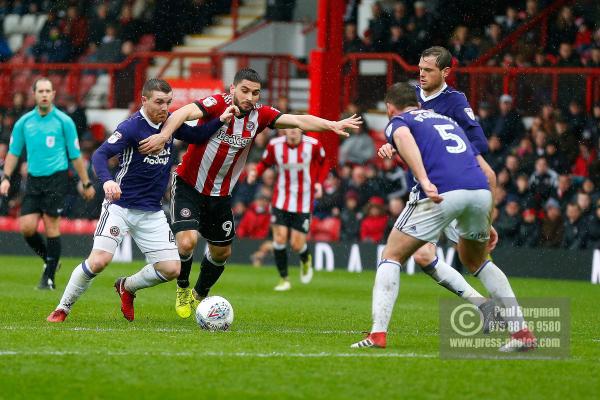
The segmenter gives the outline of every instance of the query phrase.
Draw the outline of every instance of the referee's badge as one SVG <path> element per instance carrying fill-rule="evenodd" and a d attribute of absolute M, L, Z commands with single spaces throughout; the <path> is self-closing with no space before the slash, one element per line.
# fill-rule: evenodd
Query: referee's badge
<path fill-rule="evenodd" d="M 46 139 L 46 144 L 48 148 L 53 148 L 55 144 L 56 141 L 54 136 L 47 136 Z"/>

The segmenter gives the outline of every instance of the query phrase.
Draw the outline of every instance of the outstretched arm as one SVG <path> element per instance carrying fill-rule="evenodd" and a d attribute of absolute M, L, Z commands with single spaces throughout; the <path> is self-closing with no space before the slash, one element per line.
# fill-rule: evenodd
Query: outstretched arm
<path fill-rule="evenodd" d="M 198 144 L 207 142 L 214 133 L 222 127 L 224 123 L 228 123 L 238 110 L 237 106 L 229 106 L 219 118 L 214 118 L 208 122 L 201 125 L 194 126 L 190 126 L 184 123 L 175 131 L 174 138 L 190 143 Z"/>
<path fill-rule="evenodd" d="M 199 106 L 195 103 L 192 103 L 180 108 L 171 114 L 163 126 L 160 133 L 151 136 L 141 141 L 138 150 L 143 154 L 156 153 L 162 151 L 166 142 L 168 141 L 176 130 L 181 127 L 184 122 L 190 120 L 198 119 L 203 117 L 203 113 Z"/>
<path fill-rule="evenodd" d="M 319 132 L 324 131 L 332 131 L 338 134 L 338 135 L 346 137 L 350 135 L 344 130 L 349 128 L 354 129 L 359 128 L 362 123 L 361 117 L 354 115 L 345 119 L 337 121 L 333 121 L 310 115 L 303 115 L 283 114 L 275 121 L 275 127 L 280 128 L 299 128 L 305 131 Z"/>

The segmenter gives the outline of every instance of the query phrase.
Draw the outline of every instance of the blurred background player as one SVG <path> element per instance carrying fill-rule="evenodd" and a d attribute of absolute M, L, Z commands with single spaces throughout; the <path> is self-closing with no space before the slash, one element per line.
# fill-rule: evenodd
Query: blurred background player
<path fill-rule="evenodd" d="M 53 290 L 55 286 L 55 275 L 61 254 L 60 225 L 60 216 L 65 206 L 64 198 L 68 190 L 68 168 L 70 160 L 75 169 L 83 186 L 82 195 L 87 201 L 93 199 L 95 192 L 87 172 L 85 164 L 81 156 L 76 128 L 72 119 L 54 106 L 53 101 L 56 94 L 51 81 L 46 78 L 38 78 L 33 85 L 33 89 L 36 107 L 18 119 L 12 132 L 8 153 L 5 160 L 4 173 L 0 187 L 0 195 L 6 196 L 10 189 L 10 180 L 19 159 L 25 149 L 27 153 L 27 168 L 28 176 L 19 224 L 20 230 L 29 246 L 44 260 L 44 269 L 37 289 Z M 47 241 L 36 231 L 41 217 L 43 221 Z"/>
<path fill-rule="evenodd" d="M 103 186 L 106 198 L 103 204 L 103 209 L 95 231 L 93 248 L 89 256 L 73 270 L 71 277 L 58 306 L 46 319 L 50 322 L 63 322 L 74 304 L 90 285 L 95 276 L 104 270 L 111 261 L 117 248 L 126 234 L 130 233 L 149 263 L 134 275 L 116 279 L 115 288 L 121 299 L 121 310 L 125 318 L 131 322 L 134 318 L 134 300 L 136 291 L 172 280 L 179 275 L 180 261 L 173 235 L 161 206 L 161 200 L 168 184 L 171 167 L 171 150 L 174 142 L 170 140 L 158 155 L 143 155 L 137 149 L 140 140 L 158 132 L 169 115 L 168 108 L 172 100 L 172 90 L 169 84 L 161 79 L 149 79 L 142 89 L 142 108 L 118 126 L 114 133 L 100 147 L 92 157 L 94 169 Z M 202 126 L 193 128 L 184 124 L 173 134 L 176 138 L 189 142 L 200 143 L 207 140 L 215 129 L 219 128 L 233 114 L 235 107 L 227 107 L 221 116 Z M 118 154 L 120 165 L 114 179 L 108 168 L 108 160 Z"/>
<path fill-rule="evenodd" d="M 328 173 L 328 166 L 325 159 L 325 151 L 317 139 L 304 135 L 301 129 L 282 129 L 283 136 L 278 137 L 271 140 L 256 168 L 250 171 L 247 180 L 250 185 L 268 168 L 277 165 L 278 174 L 271 205 L 273 241 L 273 248 L 276 264 L 281 280 L 274 290 L 279 291 L 285 291 L 291 289 L 291 284 L 288 277 L 288 264 L 286 244 L 289 241 L 293 251 L 299 254 L 300 260 L 300 281 L 305 284 L 310 282 L 313 276 L 312 259 L 308 249 L 306 238 L 309 231 L 313 200 L 321 198 L 323 191 L 322 185 Z"/>
<path fill-rule="evenodd" d="M 464 132 L 454 120 L 427 110 L 418 110 L 417 98 L 412 87 L 406 83 L 397 83 L 388 90 L 385 100 L 389 122 L 384 134 L 412 171 L 417 183 L 407 206 L 400 215 L 382 253 L 382 259 L 378 265 L 373 292 L 373 326 L 367 338 L 352 345 L 353 348 L 372 347 L 386 347 L 386 335 L 393 308 L 398 294 L 400 281 L 400 269 L 412 254 L 424 245 L 436 241 L 443 229 L 455 220 L 458 237 L 458 251 L 461 262 L 475 275 L 479 277 L 496 300 L 514 316 L 507 325 L 512 339 L 499 350 L 504 351 L 520 351 L 535 348 L 535 337 L 526 327 L 513 291 L 506 277 L 492 261 L 487 259 L 491 212 L 493 204 L 488 179 L 479 166 L 472 148 Z M 479 303 L 486 302 L 485 298 L 479 297 Z"/>
<path fill-rule="evenodd" d="M 175 111 L 167 121 L 161 133 L 142 141 L 141 151 L 147 153 L 160 151 L 176 129 L 187 120 L 214 118 L 231 104 L 237 106 L 241 112 L 230 123 L 217 130 L 206 144 L 190 145 L 175 173 L 172 191 L 172 228 L 176 235 L 176 239 L 182 263 L 176 296 L 176 313 L 183 318 L 189 317 L 197 302 L 207 296 L 210 289 L 223 273 L 225 264 L 231 253 L 231 244 L 235 235 L 231 205 L 231 193 L 242 171 L 255 136 L 266 128 L 299 128 L 305 131 L 330 131 L 343 136 L 348 136 L 344 129 L 357 127 L 361 124 L 360 118 L 354 116 L 338 121 L 331 121 L 311 115 L 299 115 L 285 114 L 272 107 L 257 104 L 261 90 L 261 79 L 256 71 L 246 68 L 237 72 L 231 85 L 229 94 L 216 94 L 187 105 Z M 193 252 L 198 240 L 198 232 L 208 241 L 208 249 L 201 263 L 200 274 L 193 291 L 189 289 L 189 275 L 192 263 Z"/>

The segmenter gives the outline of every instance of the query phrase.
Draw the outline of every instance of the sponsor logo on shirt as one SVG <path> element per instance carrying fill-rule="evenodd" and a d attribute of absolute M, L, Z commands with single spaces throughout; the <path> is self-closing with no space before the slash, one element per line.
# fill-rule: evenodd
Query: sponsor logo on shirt
<path fill-rule="evenodd" d="M 223 131 L 219 131 L 219 132 L 216 138 L 221 141 L 226 143 L 231 146 L 239 148 L 244 148 L 252 142 L 252 138 L 242 138 L 241 136 L 233 135 L 229 135 Z"/>
<path fill-rule="evenodd" d="M 170 148 L 165 148 L 157 155 L 147 155 L 143 160 L 143 162 L 152 165 L 168 165 L 170 159 L 170 155 L 171 153 Z"/>

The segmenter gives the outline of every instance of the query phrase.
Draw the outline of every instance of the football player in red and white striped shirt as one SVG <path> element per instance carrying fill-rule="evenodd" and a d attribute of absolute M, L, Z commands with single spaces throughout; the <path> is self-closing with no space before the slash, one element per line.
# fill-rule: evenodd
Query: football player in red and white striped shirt
<path fill-rule="evenodd" d="M 275 290 L 280 291 L 290 290 L 291 286 L 288 276 L 288 265 L 286 244 L 289 239 L 292 248 L 300 257 L 300 279 L 302 283 L 310 283 L 313 274 L 311 257 L 309 253 L 306 238 L 309 230 L 311 213 L 313 208 L 313 199 L 322 197 L 322 185 L 328 173 L 328 168 L 323 147 L 317 139 L 304 135 L 300 129 L 284 129 L 280 131 L 285 135 L 271 140 L 256 168 L 250 171 L 247 180 L 251 185 L 268 167 L 277 166 L 278 173 L 271 205 L 274 256 L 281 279 Z"/>
<path fill-rule="evenodd" d="M 257 72 L 251 69 L 242 69 L 236 73 L 229 93 L 210 96 L 180 108 L 169 117 L 159 134 L 154 135 L 141 142 L 140 152 L 153 153 L 161 151 L 176 129 L 187 120 L 200 119 L 201 123 L 220 115 L 231 103 L 239 108 L 239 112 L 233 120 L 216 131 L 206 144 L 189 147 L 175 174 L 172 192 L 172 229 L 175 234 L 181 259 L 181 270 L 178 281 L 176 312 L 183 318 L 189 317 L 197 301 L 207 296 L 210 289 L 222 274 L 225 264 L 231 253 L 231 244 L 235 235 L 230 194 L 244 167 L 249 150 L 256 135 L 267 127 L 287 128 L 296 127 L 306 131 L 330 131 L 347 137 L 346 128 L 357 128 L 361 123 L 360 118 L 355 116 L 339 121 L 332 121 L 309 115 L 299 115 L 283 114 L 274 108 L 258 104 L 261 88 L 261 79 Z M 189 277 L 192 261 L 192 253 L 198 241 L 198 231 L 207 240 L 209 249 L 201 263 L 200 275 L 193 292 L 189 288 Z"/>

